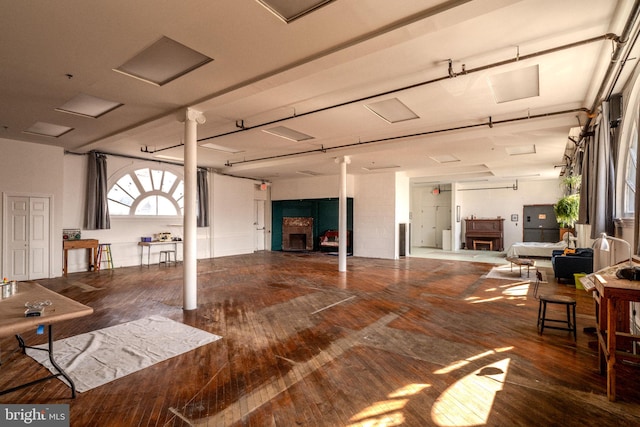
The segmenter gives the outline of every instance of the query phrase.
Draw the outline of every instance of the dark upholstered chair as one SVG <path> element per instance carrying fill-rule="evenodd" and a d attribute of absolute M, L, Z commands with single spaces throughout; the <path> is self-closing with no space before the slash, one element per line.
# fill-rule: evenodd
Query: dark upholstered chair
<path fill-rule="evenodd" d="M 584 273 L 589 274 L 593 272 L 593 249 L 589 248 L 577 248 L 574 253 L 567 254 L 565 255 L 563 250 L 554 250 L 552 253 L 552 263 L 555 277 L 559 280 L 574 280 L 574 273 Z"/>

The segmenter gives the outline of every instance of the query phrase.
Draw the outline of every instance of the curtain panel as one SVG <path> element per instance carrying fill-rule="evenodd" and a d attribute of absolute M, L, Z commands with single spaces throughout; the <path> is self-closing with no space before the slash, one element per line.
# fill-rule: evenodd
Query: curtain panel
<path fill-rule="evenodd" d="M 90 152 L 88 158 L 87 190 L 86 195 L 85 229 L 89 230 L 104 229 L 110 229 L 110 221 L 108 207 L 107 195 L 108 191 L 107 186 L 107 168 L 106 155 L 93 152 Z"/>
<path fill-rule="evenodd" d="M 580 210 L 579 223 L 591 225 L 591 238 L 595 239 L 603 232 L 613 236 L 614 232 L 613 211 L 614 207 L 615 177 L 614 157 L 612 153 L 612 142 L 611 130 L 608 119 L 609 115 L 609 106 L 607 102 L 602 102 L 601 111 L 597 118 L 595 123 L 586 139 L 582 170 L 582 182 L 580 196 Z"/>

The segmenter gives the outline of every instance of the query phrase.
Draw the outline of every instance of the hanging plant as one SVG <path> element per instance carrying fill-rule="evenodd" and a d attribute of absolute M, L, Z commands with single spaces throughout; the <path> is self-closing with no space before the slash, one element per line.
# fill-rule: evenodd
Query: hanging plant
<path fill-rule="evenodd" d="M 560 199 L 554 206 L 554 210 L 558 224 L 563 228 L 573 228 L 579 217 L 579 194 L 570 194 Z"/>

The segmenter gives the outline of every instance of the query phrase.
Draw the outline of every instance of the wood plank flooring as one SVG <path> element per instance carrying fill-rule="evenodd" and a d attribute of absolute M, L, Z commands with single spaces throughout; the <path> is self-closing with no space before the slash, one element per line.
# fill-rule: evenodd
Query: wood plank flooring
<path fill-rule="evenodd" d="M 594 303 L 586 292 L 554 281 L 552 270 L 546 269 L 546 289 L 578 298 L 578 343 L 567 332 L 550 330 L 539 336 L 536 330 L 537 303 L 527 282 L 483 278 L 492 264 L 411 258 L 394 261 L 348 257 L 348 273 L 338 273 L 336 256 L 314 253 L 261 252 L 256 254 L 201 260 L 198 264 L 198 310 L 182 311 L 182 266 L 152 266 L 69 274 L 67 278 L 40 280 L 39 284 L 93 307 L 94 315 L 54 326 L 56 340 L 156 314 L 220 335 L 222 339 L 71 398 L 69 388 L 56 379 L 0 397 L 0 403 L 69 403 L 72 426 L 571 426 L 640 425 L 640 387 L 637 367 L 622 367 L 618 376 L 618 402 L 607 402 L 605 377 L 599 375 L 595 336 L 583 330 L 595 324 Z M 42 375 L 45 369 L 16 350 L 16 339 L 9 337 L 1 339 L 0 390 Z M 34 331 L 23 335 L 29 344 L 44 342 Z"/>

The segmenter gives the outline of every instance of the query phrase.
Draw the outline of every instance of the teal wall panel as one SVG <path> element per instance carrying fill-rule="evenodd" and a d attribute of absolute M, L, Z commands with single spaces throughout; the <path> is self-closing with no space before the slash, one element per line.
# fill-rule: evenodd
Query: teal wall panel
<path fill-rule="evenodd" d="M 282 250 L 282 221 L 284 217 L 312 217 L 314 220 L 314 227 L 313 231 L 314 241 L 314 250 L 318 250 L 318 237 L 327 230 L 337 230 L 339 226 L 339 200 L 331 198 L 329 199 L 315 199 L 272 201 L 272 250 Z M 353 228 L 353 198 L 347 198 L 347 229 L 352 232 Z"/>

